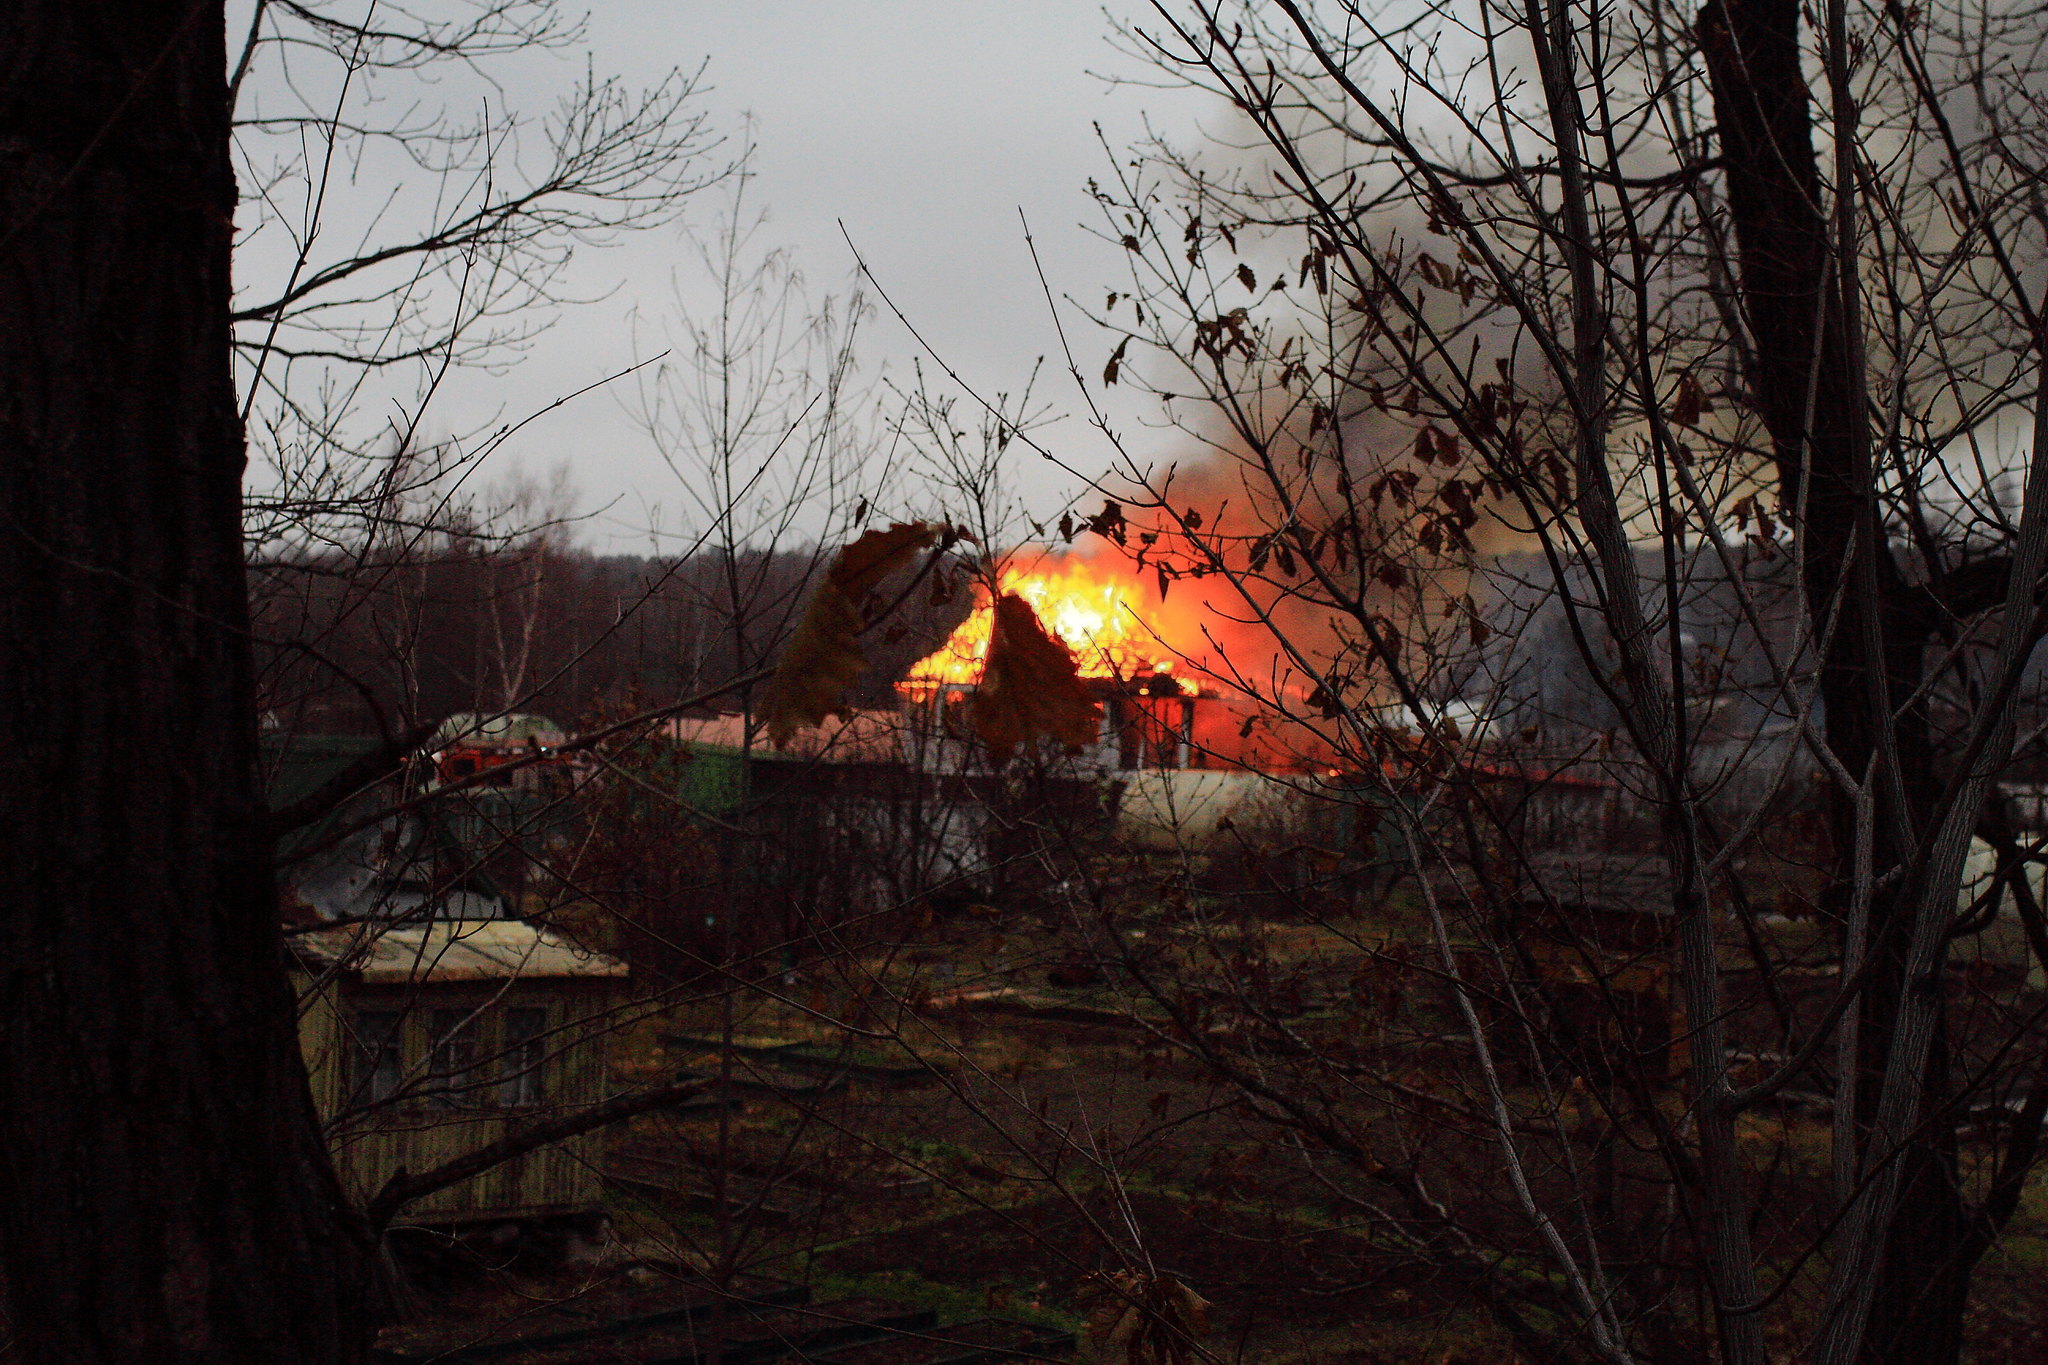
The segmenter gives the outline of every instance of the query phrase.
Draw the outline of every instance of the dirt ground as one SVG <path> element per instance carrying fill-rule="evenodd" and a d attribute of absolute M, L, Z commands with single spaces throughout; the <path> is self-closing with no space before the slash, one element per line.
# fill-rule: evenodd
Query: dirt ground
<path fill-rule="evenodd" d="M 850 1040 L 816 1020 L 846 1014 L 842 1000 L 808 1014 L 797 982 L 782 1001 L 758 1000 L 731 1019 L 683 1011 L 628 1038 L 620 1052 L 649 1075 L 683 1066 L 714 1075 L 721 1027 L 751 1054 L 734 1059 L 730 1080 L 742 1109 L 645 1118 L 614 1138 L 618 1151 L 679 1153 L 728 1171 L 723 1217 L 714 1191 L 699 1188 L 686 1198 L 625 1191 L 613 1204 L 620 1234 L 656 1246 L 683 1261 L 932 1303 L 956 1314 L 991 1310 L 1078 1327 L 1082 1282 L 1092 1273 L 1135 1268 L 1174 1275 L 1212 1303 L 1210 1350 L 1235 1361 L 1513 1362 L 1513 1348 L 1456 1287 L 1399 1267 L 1328 1202 L 1310 1167 L 1272 1151 L 1273 1132 L 1197 1066 L 1169 1054 L 1107 986 L 1052 986 L 1058 944 L 1014 933 L 954 937 L 869 969 L 901 998 L 934 981 L 955 1000 L 931 992 L 916 1013 L 879 1020 L 872 1038 Z M 920 1085 L 879 1084 L 854 1076 L 842 1091 L 787 1102 L 772 1092 L 805 1083 L 772 1059 L 775 1044 L 837 1038 L 864 1061 L 931 1064 Z M 916 1174 L 929 1187 L 902 1196 L 817 1188 L 862 1161 Z M 1012 992 L 987 1009 L 957 999 L 991 990 Z"/>
<path fill-rule="evenodd" d="M 613 1166 L 660 1178 L 613 1183 L 609 1206 L 613 1260 L 809 1287 L 819 1298 L 918 1304 L 952 1324 L 992 1313 L 1079 1331 L 1084 1345 L 1088 1277 L 1123 1270 L 1174 1276 L 1210 1302 L 1208 1349 L 1216 1359 L 1278 1365 L 1508 1364 L 1525 1358 L 1481 1306 L 1476 1290 L 1389 1252 L 1383 1235 L 1338 1196 L 1340 1173 L 1288 1149 L 1271 1124 L 1247 1113 L 1241 1095 L 1161 1044 L 1128 994 L 1070 969 L 1060 937 L 1001 925 L 940 926 L 912 947 L 843 964 L 830 976 L 794 972 L 755 991 L 669 1011 L 620 1037 L 613 1054 L 621 1079 L 644 1080 L 688 1070 L 721 1080 L 709 1101 L 692 1112 L 642 1117 L 611 1136 Z M 2048 1361 L 2048 1200 L 2030 1199 L 2007 1243 L 1985 1264 L 1976 1313 L 2001 1362 Z M 1285 924 L 1260 933 L 1267 959 L 1339 977 L 1355 973 L 1361 954 L 1341 937 Z M 561 1290 L 521 1281 L 516 1267 L 499 1276 L 500 1311 L 531 1312 Z M 1525 1232 L 1504 1196 L 1497 1217 L 1504 1238 Z M 1281 1063 L 1250 1047 L 1237 1054 L 1252 1071 Z"/>

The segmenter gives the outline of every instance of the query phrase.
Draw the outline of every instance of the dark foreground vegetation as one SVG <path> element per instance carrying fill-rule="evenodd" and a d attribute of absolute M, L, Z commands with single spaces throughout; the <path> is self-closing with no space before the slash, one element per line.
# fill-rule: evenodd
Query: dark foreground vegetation
<path fill-rule="evenodd" d="M 30 1362 L 776 1359 L 935 1365 L 1089 1352 L 1110 1365 L 1308 1359 L 1957 1365 L 2039 1353 L 2048 1088 L 2048 301 L 2048 75 L 2032 10 L 1956 3 L 1160 3 L 1116 39 L 1229 114 L 1212 145 L 1121 148 L 1090 190 L 1127 279 L 1070 297 L 1048 280 L 1072 407 L 1100 439 L 1085 469 L 1035 381 L 980 394 L 943 362 L 864 380 L 865 298 L 821 299 L 753 235 L 745 149 L 718 141 L 687 71 L 638 92 L 581 68 L 542 117 L 505 110 L 500 66 L 581 41 L 548 0 L 391 7 L 79 0 L 18 5 L 0 36 L 0 813 L 17 853 L 0 917 L 0 1270 L 9 1351 Z M 662 360 L 618 377 L 690 516 L 648 560 L 583 557 L 564 490 L 479 478 L 521 421 L 440 439 L 433 399 L 456 367 L 503 365 L 564 301 L 571 254 L 678 218 L 723 185 L 723 210 L 692 231 L 714 293 Z M 1141 459 L 1099 403 L 1136 393 L 1187 454 Z M 1021 464 L 1076 480 L 1063 507 L 1018 494 Z"/>

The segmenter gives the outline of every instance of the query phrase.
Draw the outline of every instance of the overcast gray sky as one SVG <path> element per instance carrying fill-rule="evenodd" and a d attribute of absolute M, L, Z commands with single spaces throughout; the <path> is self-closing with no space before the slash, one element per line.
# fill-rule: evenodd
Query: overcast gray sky
<path fill-rule="evenodd" d="M 814 285 L 840 288 L 853 266 L 840 221 L 889 293 L 963 377 L 990 392 L 1018 387 L 1036 356 L 1056 353 L 1057 341 L 1020 232 L 1018 208 L 1028 214 L 1053 288 L 1087 298 L 1119 282 L 1119 252 L 1084 235 L 1078 224 L 1093 218 L 1084 183 L 1105 166 L 1093 123 L 1120 146 L 1141 134 L 1145 116 L 1171 135 L 1186 136 L 1216 110 L 1193 95 L 1106 85 L 1100 75 L 1144 70 L 1109 44 L 1110 21 L 1098 0 L 673 0 L 669 3 L 611 3 L 591 16 L 588 54 L 598 70 L 651 84 L 668 68 L 709 58 L 707 108 L 736 137 L 751 114 L 758 146 L 753 200 L 772 214 L 766 240 L 791 246 Z M 689 249 L 665 230 L 579 257 L 569 288 L 610 297 L 569 311 L 509 378 L 469 377 L 454 392 L 442 418 L 451 429 L 529 406 L 639 359 L 627 318 L 636 307 L 651 317 L 672 306 L 669 279 Z M 614 549 L 645 549 L 643 505 L 677 506 L 672 479 L 618 400 L 595 395 L 529 426 L 499 458 L 537 473 L 566 458 L 586 505 L 615 504 L 584 538 Z M 901 369 L 916 352 L 915 342 L 886 315 L 872 328 L 870 356 Z M 1090 436 L 1076 420 L 1052 437 L 1084 467 L 1101 463 Z M 1082 322 L 1074 335 L 1084 366 L 1098 370 L 1107 347 Z M 1052 502 L 1061 481 L 1044 469 L 1029 472 L 1031 491 Z M 1068 384 L 1048 390 L 1065 411 L 1080 407 Z M 717 209 L 707 195 L 695 217 Z"/>

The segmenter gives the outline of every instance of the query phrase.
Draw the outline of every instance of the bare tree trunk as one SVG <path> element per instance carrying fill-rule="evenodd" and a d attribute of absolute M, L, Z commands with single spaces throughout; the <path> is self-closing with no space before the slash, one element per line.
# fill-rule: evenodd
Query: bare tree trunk
<path fill-rule="evenodd" d="M 36 0 L 11 8 L 0 51 L 0 591 L 0 812 L 14 849 L 0 931 L 0 1260 L 19 1344 L 28 1360 L 58 1362 L 357 1362 L 366 1350 L 370 1241 L 344 1201 L 314 1117 L 282 961 L 266 822 L 260 806 L 240 518 L 243 445 L 229 369 L 229 259 L 235 203 L 220 5 L 105 0 Z"/>
<path fill-rule="evenodd" d="M 1836 617 L 1833 641 L 1819 673 L 1828 745 L 1847 772 L 1875 783 L 1874 877 L 1902 867 L 1931 819 L 1935 787 L 1926 718 L 1918 703 L 1927 633 L 1894 553 L 1880 530 L 1872 482 L 1869 424 L 1856 339 L 1856 263 L 1833 241 L 1813 143 L 1813 117 L 1801 60 L 1800 6 L 1794 0 L 1712 0 L 1699 24 L 1727 171 L 1728 203 L 1741 258 L 1741 290 L 1752 349 L 1748 377 L 1774 444 L 1782 500 L 1797 515 L 1808 549 L 1806 599 L 1817 624 Z M 1890 1238 L 1862 1359 L 1873 1364 L 1938 1365 L 1958 1359 L 1970 1268 L 1952 1125 L 1925 1124 L 1903 1153 L 1903 1186 L 1894 1225 L 1911 1235 Z M 1895 878 L 1872 896 L 1867 949 L 1875 964 L 1856 1009 L 1857 1063 L 1853 1083 L 1856 1132 L 1868 1139 L 1907 982 L 1906 967 L 1917 889 L 1909 878 Z M 1946 1028 L 1937 1023 L 1920 1112 L 1937 1114 L 1948 1089 Z M 1856 817 L 1846 793 L 1837 793 L 1834 842 L 1845 885 Z"/>

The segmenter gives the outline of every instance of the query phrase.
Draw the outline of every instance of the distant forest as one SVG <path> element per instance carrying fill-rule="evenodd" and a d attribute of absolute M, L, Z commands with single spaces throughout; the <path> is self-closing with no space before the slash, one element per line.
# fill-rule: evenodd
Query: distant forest
<path fill-rule="evenodd" d="M 259 697 L 267 727 L 294 733 L 382 733 L 456 712 L 534 711 L 573 729 L 639 707 L 665 704 L 746 675 L 772 658 L 800 613 L 826 550 L 675 557 L 602 556 L 549 544 L 481 553 L 459 546 L 395 556 L 328 554 L 267 563 L 252 570 L 252 603 L 259 658 Z M 892 684 L 964 619 L 972 599 L 962 575 L 955 571 L 906 593 L 901 609 L 864 641 L 872 666 L 851 699 L 859 706 L 888 706 L 896 700 Z M 712 709 L 738 709 L 743 693 L 715 701 Z"/>

